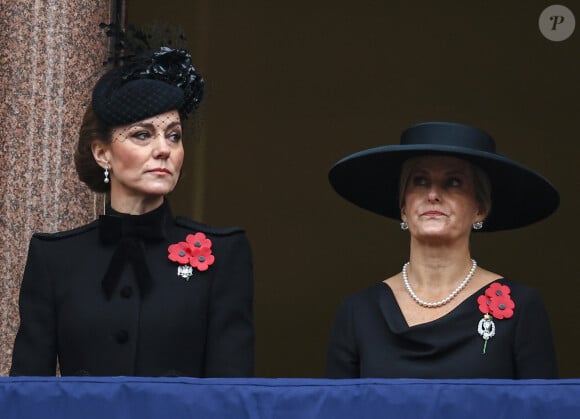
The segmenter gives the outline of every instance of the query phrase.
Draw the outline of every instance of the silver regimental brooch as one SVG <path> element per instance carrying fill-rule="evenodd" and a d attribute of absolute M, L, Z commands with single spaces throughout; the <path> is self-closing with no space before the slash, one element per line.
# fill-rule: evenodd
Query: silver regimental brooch
<path fill-rule="evenodd" d="M 478 332 L 484 340 L 483 352 L 485 355 L 487 344 L 489 339 L 495 335 L 495 325 L 492 318 L 489 314 L 485 314 L 483 318 L 479 321 L 478 328 Z"/>

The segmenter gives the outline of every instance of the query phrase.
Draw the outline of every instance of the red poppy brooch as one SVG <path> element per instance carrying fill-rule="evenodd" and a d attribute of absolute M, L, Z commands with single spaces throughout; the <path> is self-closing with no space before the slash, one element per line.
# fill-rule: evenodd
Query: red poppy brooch
<path fill-rule="evenodd" d="M 483 354 L 485 354 L 488 340 L 495 335 L 495 325 L 492 318 L 499 320 L 512 317 L 514 312 L 515 304 L 510 295 L 510 288 L 495 281 L 485 290 L 484 294 L 479 296 L 477 300 L 479 306 L 479 310 L 484 314 L 483 318 L 479 321 L 478 328 L 478 332 L 484 340 Z"/>
<path fill-rule="evenodd" d="M 211 249 L 213 243 L 202 233 L 188 234 L 186 240 L 175 244 L 171 244 L 168 248 L 168 259 L 172 261 L 180 264 L 177 271 L 177 275 L 188 281 L 193 274 L 194 268 L 200 271 L 205 271 L 214 263 L 215 259 Z"/>

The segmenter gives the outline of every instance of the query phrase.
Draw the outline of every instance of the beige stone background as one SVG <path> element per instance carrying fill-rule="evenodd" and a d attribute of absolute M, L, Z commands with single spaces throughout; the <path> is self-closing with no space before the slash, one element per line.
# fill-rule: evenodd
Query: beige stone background
<path fill-rule="evenodd" d="M 111 4 L 109 0 L 0 0 L 0 174 L 0 339 L 0 374 L 8 375 L 13 341 L 18 324 L 17 299 L 30 237 L 33 232 L 65 230 L 91 221 L 102 206 L 102 199 L 90 193 L 77 179 L 72 162 L 72 154 L 80 122 L 92 88 L 102 69 L 102 63 L 108 56 L 108 42 L 97 25 L 110 20 Z"/>
<path fill-rule="evenodd" d="M 327 184 L 327 170 L 341 157 L 366 147 L 397 143 L 400 132 L 410 124 L 427 120 L 449 120 L 469 123 L 485 129 L 495 137 L 499 151 L 547 176 L 561 192 L 561 207 L 554 216 L 534 226 L 507 232 L 476 235 L 472 252 L 481 265 L 537 288 L 544 297 L 553 325 L 562 377 L 580 377 L 580 364 L 577 359 L 580 331 L 575 325 L 580 315 L 577 303 L 580 292 L 577 258 L 579 233 L 578 162 L 579 153 L 577 121 L 579 116 L 580 28 L 566 41 L 553 42 L 544 38 L 537 27 L 540 13 L 550 2 L 535 0 L 473 2 L 449 1 L 296 0 L 292 2 L 213 0 L 128 1 L 127 14 L 129 23 L 169 22 L 184 29 L 196 63 L 207 79 L 207 95 L 194 134 L 198 142 L 189 144 L 186 175 L 171 199 L 175 212 L 218 225 L 240 225 L 246 228 L 253 245 L 255 269 L 255 310 L 257 341 L 257 375 L 269 377 L 313 377 L 322 376 L 327 339 L 337 306 L 347 294 L 377 282 L 399 270 L 407 258 L 408 242 L 396 223 L 359 209 L 338 197 Z M 15 311 L 14 284 L 1 299 L 7 311 Z M 13 317 L 4 316 L 4 343 L 15 328 Z M 580 4 L 571 2 L 559 2 L 568 6 L 580 20 Z M 27 241 L 28 230 L 20 236 Z"/>

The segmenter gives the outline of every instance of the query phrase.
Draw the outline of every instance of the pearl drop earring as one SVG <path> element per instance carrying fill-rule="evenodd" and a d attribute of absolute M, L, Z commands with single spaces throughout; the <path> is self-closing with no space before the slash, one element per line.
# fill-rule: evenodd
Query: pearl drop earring
<path fill-rule="evenodd" d="M 104 183 L 108 184 L 110 182 L 109 175 L 109 170 L 110 166 L 108 164 L 105 168 L 104 173 Z"/>

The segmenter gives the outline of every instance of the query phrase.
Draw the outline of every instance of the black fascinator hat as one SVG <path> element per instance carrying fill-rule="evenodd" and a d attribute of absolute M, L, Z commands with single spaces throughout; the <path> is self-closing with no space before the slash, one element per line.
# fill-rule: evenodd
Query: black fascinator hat
<path fill-rule="evenodd" d="M 121 66 L 111 69 L 100 78 L 94 88 L 92 96 L 92 106 L 97 117 L 110 126 L 121 126 L 172 110 L 178 110 L 182 119 L 197 108 L 203 97 L 204 80 L 197 72 L 192 63 L 191 55 L 185 49 L 174 49 L 164 46 L 152 52 L 127 58 Z"/>
<path fill-rule="evenodd" d="M 556 210 L 559 204 L 559 194 L 552 184 L 538 173 L 496 152 L 494 139 L 482 130 L 467 125 L 447 122 L 427 122 L 410 127 L 402 133 L 400 145 L 388 145 L 365 150 L 350 155 L 337 162 L 329 172 L 330 183 L 339 195 L 358 206 L 389 218 L 400 219 L 399 196 L 399 183 L 403 163 L 410 158 L 427 155 L 449 155 L 469 161 L 480 168 L 488 175 L 491 185 L 491 210 L 485 221 L 483 231 L 492 231 L 505 230 L 525 226 L 546 218 Z"/>

